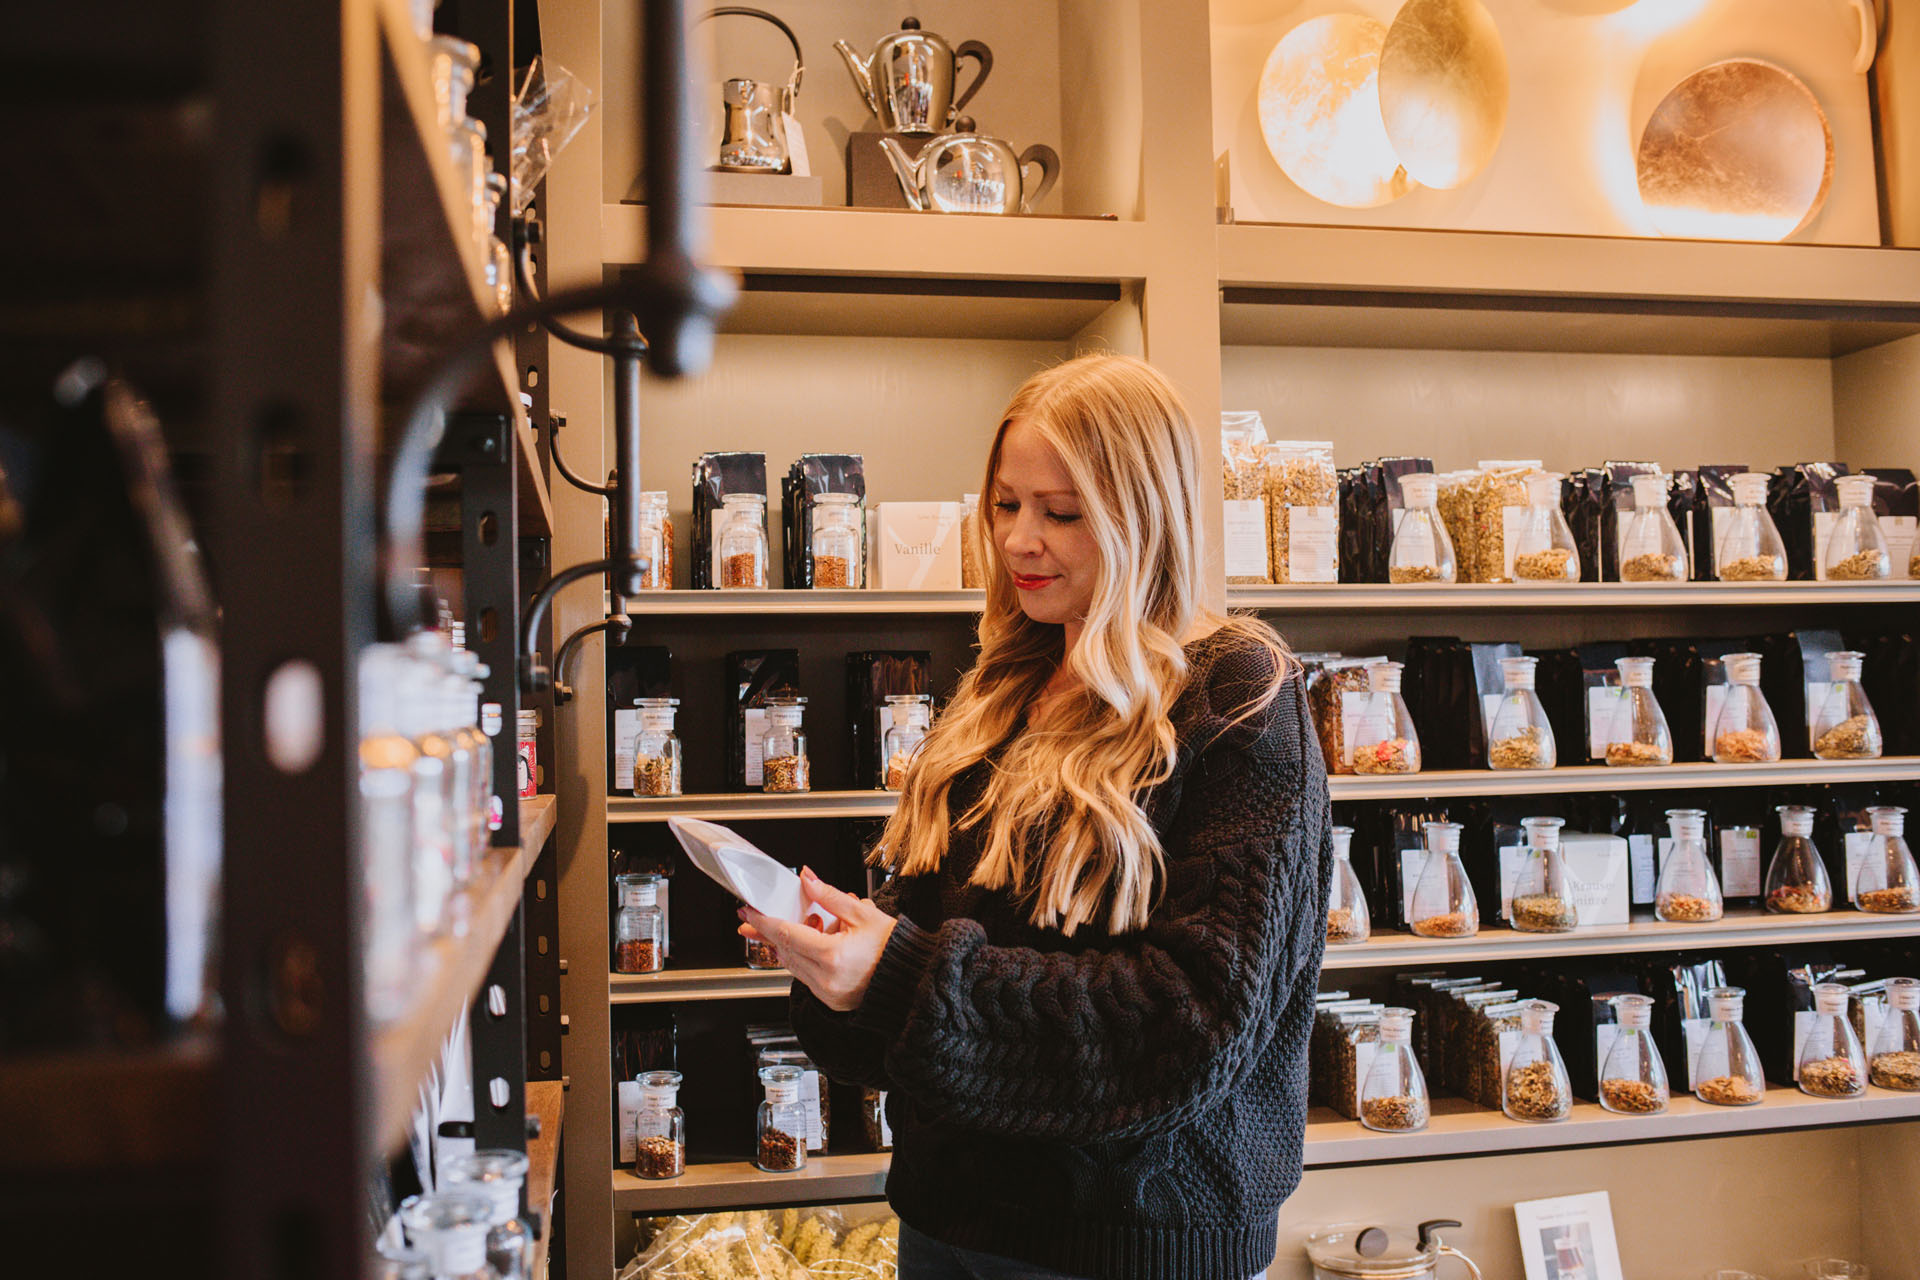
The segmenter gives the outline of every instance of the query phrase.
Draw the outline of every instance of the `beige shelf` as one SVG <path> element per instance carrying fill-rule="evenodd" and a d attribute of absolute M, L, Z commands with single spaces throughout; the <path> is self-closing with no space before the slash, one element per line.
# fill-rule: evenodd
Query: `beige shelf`
<path fill-rule="evenodd" d="M 566 1085 L 562 1080 L 529 1081 L 526 1086 L 526 1108 L 528 1116 L 539 1118 L 539 1134 L 528 1141 L 527 1150 L 529 1165 L 525 1186 L 528 1208 L 540 1224 L 539 1238 L 534 1242 L 532 1263 L 528 1274 L 535 1280 L 546 1280 L 548 1258 L 556 1229 L 552 1211 L 559 1169 L 559 1155 L 564 1118 Z"/>
<path fill-rule="evenodd" d="M 1920 916 L 1870 914 L 1844 908 L 1813 915 L 1769 914 L 1757 908 L 1731 908 L 1722 920 L 1703 924 L 1666 923 L 1653 919 L 1650 910 L 1639 908 L 1630 924 L 1586 927 L 1560 934 L 1521 934 L 1489 915 L 1476 936 L 1451 940 L 1425 938 L 1396 932 L 1379 931 L 1365 943 L 1327 947 L 1323 967 L 1327 970 L 1399 968 L 1439 963 L 1484 963 L 1540 957 L 1632 954 L 1661 949 L 1707 949 L 1911 937 L 1920 932 Z"/>
<path fill-rule="evenodd" d="M 372 1049 L 375 1134 L 382 1148 L 398 1141 L 416 1104 L 418 1086 L 440 1054 L 443 1043 L 461 1011 L 476 992 L 522 897 L 524 881 L 557 820 L 556 797 L 544 795 L 521 800 L 521 843 L 518 848 L 492 850 L 463 898 L 467 927 L 463 935 L 442 939 L 415 963 L 421 978 L 418 1001 L 407 1014 L 373 1034 Z"/>
<path fill-rule="evenodd" d="M 648 975 L 609 974 L 609 1001 L 614 1004 L 639 1004 L 691 1000 L 786 997 L 793 979 L 786 970 L 756 970 L 741 966 L 728 968 L 675 970 L 669 969 Z"/>
<path fill-rule="evenodd" d="M 884 1153 L 812 1156 L 804 1169 L 789 1173 L 768 1173 L 747 1162 L 721 1162 L 689 1165 L 681 1177 L 666 1181 L 643 1180 L 622 1169 L 612 1172 L 614 1206 L 617 1210 L 667 1215 L 685 1210 L 813 1204 L 833 1200 L 875 1198 L 883 1195 L 890 1156 Z"/>
<path fill-rule="evenodd" d="M 607 804 L 607 820 L 611 823 L 656 822 L 680 815 L 720 822 L 765 819 L 885 817 L 897 806 L 898 794 L 878 791 L 819 791 L 794 795 L 753 793 L 693 795 L 669 798 L 609 797 Z"/>
<path fill-rule="evenodd" d="M 1768 606 L 1800 608 L 1844 604 L 1920 604 L 1920 581 L 1894 581 L 1877 583 L 1789 582 L 1760 585 L 1716 582 L 1669 584 L 1590 583 L 1553 587 L 1519 584 L 1347 584 L 1227 587 L 1229 607 L 1274 612 L 1334 612 L 1556 611 L 1603 608 L 1616 610 Z"/>
<path fill-rule="evenodd" d="M 628 615 L 637 621 L 652 616 L 739 616 L 935 614 L 978 615 L 984 608 L 984 591 L 776 590 L 671 590 L 645 593 L 626 599 Z"/>

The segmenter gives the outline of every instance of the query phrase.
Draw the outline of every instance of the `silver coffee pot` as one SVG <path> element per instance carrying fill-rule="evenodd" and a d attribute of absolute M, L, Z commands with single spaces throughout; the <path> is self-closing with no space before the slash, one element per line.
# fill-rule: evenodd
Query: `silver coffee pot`
<path fill-rule="evenodd" d="M 975 133 L 973 120 L 961 116 L 956 122 L 956 131 L 931 138 L 914 155 L 892 134 L 878 138 L 912 209 L 955 213 L 1009 214 L 1031 212 L 1032 206 L 1045 196 L 1059 176 L 1060 162 L 1054 150 L 1036 143 L 1017 155 L 1006 142 Z M 1040 179 L 1029 189 L 1024 172 L 1030 164 L 1040 167 Z"/>
<path fill-rule="evenodd" d="M 743 16 L 763 20 L 777 27 L 792 44 L 795 62 L 787 83 L 781 87 L 748 78 L 727 78 L 720 87 L 724 122 L 715 168 L 728 172 L 783 174 L 792 172 L 790 144 L 785 130 L 785 118 L 791 115 L 804 72 L 803 56 L 796 36 L 786 23 L 768 12 L 746 7 L 726 6 L 707 11 L 699 22 L 722 16 Z"/>
<path fill-rule="evenodd" d="M 843 40 L 834 42 L 864 99 L 887 133 L 936 134 L 948 128 L 961 108 L 978 92 L 991 70 L 993 60 L 988 46 L 978 41 L 967 41 L 954 48 L 938 35 L 921 31 L 918 19 L 910 17 L 904 20 L 900 30 L 883 37 L 865 59 Z M 955 96 L 958 60 L 969 57 L 975 58 L 980 69 L 964 91 Z"/>

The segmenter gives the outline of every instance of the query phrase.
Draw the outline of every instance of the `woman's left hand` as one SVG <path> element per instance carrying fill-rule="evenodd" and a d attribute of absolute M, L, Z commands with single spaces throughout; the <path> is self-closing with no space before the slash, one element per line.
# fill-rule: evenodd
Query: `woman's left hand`
<path fill-rule="evenodd" d="M 848 1013 L 860 1007 L 896 921 L 868 900 L 838 891 L 804 868 L 801 873 L 803 897 L 838 918 L 832 932 L 771 918 L 745 905 L 737 912 L 744 923 L 738 931 L 742 936 L 762 938 L 776 945 L 785 968 L 831 1010 Z"/>

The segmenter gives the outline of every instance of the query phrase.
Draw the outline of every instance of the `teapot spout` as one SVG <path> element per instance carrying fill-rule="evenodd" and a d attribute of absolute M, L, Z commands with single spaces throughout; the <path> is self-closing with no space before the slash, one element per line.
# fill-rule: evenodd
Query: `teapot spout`
<path fill-rule="evenodd" d="M 860 55 L 844 40 L 836 40 L 833 46 L 845 62 L 858 90 L 871 111 L 877 115 L 880 110 L 872 75 L 871 60 Z"/>
<path fill-rule="evenodd" d="M 902 188 L 910 207 L 917 211 L 925 211 L 927 207 L 921 188 L 917 157 L 910 157 L 905 149 L 892 134 L 880 135 L 879 144 L 890 163 Z"/>

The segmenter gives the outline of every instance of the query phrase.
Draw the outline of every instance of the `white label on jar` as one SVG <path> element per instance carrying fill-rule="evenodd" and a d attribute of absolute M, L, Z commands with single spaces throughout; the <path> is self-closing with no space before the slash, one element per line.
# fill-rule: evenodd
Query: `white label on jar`
<path fill-rule="evenodd" d="M 1592 760 L 1605 760 L 1607 746 L 1612 743 L 1630 741 L 1632 736 L 1632 704 L 1628 689 L 1618 686 L 1598 686 L 1587 689 L 1588 699 L 1589 752 Z"/>
<path fill-rule="evenodd" d="M 1916 543 L 1920 538 L 1920 519 L 1912 516 L 1894 516 L 1882 515 L 1877 518 L 1882 534 L 1888 544 L 1893 578 L 1901 579 L 1910 577 L 1908 571 Z"/>
<path fill-rule="evenodd" d="M 745 785 L 749 787 L 760 787 L 763 781 L 764 740 L 766 733 L 766 711 L 762 708 L 747 708 L 742 712 L 745 749 Z"/>
<path fill-rule="evenodd" d="M 888 1091 L 882 1091 L 878 1092 L 878 1115 L 881 1144 L 890 1149 L 893 1145 L 893 1136 L 887 1113 L 887 1103 Z"/>
<path fill-rule="evenodd" d="M 1688 1089 L 1696 1088 L 1696 1073 L 1701 1050 L 1711 1025 L 1711 1018 L 1683 1019 L 1682 1025 L 1685 1048 Z"/>
<path fill-rule="evenodd" d="M 1361 1096 L 1366 1079 L 1379 1048 L 1378 1041 L 1360 1041 L 1353 1045 L 1355 1062 L 1354 1077 L 1354 1107 L 1356 1116 L 1360 1113 Z"/>
<path fill-rule="evenodd" d="M 1713 545 L 1708 550 L 1708 558 L 1717 576 L 1719 565 L 1718 556 L 1723 533 L 1727 523 L 1734 514 L 1735 508 L 1728 506 L 1711 506 L 1709 510 Z"/>
<path fill-rule="evenodd" d="M 1528 508 L 1524 506 L 1504 506 L 1502 510 L 1503 576 L 1510 581 L 1513 577 L 1517 546 L 1526 525 Z"/>
<path fill-rule="evenodd" d="M 1862 1025 L 1865 1033 L 1862 1039 L 1863 1051 L 1871 1055 L 1878 1041 L 1888 1010 L 1886 999 L 1883 995 L 1869 994 L 1857 997 L 1861 1005 Z"/>
<path fill-rule="evenodd" d="M 637 1125 L 641 1102 L 641 1087 L 637 1081 L 619 1081 L 617 1087 L 618 1113 L 618 1161 L 623 1165 L 631 1165 L 637 1157 Z"/>
<path fill-rule="evenodd" d="M 1825 570 L 1826 554 L 1832 532 L 1838 520 L 1839 512 L 1814 512 L 1813 517 L 1814 550 L 1813 555 L 1814 572 L 1816 580 L 1825 580 L 1827 576 Z"/>
<path fill-rule="evenodd" d="M 1604 1023 L 1596 1026 L 1596 1080 L 1604 1079 L 1606 1062 L 1621 1033 L 1621 1029 L 1618 1023 Z"/>
<path fill-rule="evenodd" d="M 808 1149 L 810 1153 L 824 1153 L 826 1144 L 821 1111 L 821 1076 L 817 1070 L 810 1069 L 803 1072 L 800 1084 L 800 1100 L 805 1110 L 805 1124 Z"/>
<path fill-rule="evenodd" d="M 1725 702 L 1729 686 L 1723 682 L 1706 686 L 1705 692 L 1702 749 L 1707 759 L 1712 760 L 1715 732 L 1717 722 L 1722 706 Z"/>
<path fill-rule="evenodd" d="M 1341 696 L 1341 711 L 1343 732 L 1342 765 L 1349 767 L 1353 765 L 1355 744 L 1359 741 L 1383 741 L 1391 734 L 1391 701 L 1388 695 L 1376 695 L 1367 691 L 1342 691 Z"/>
<path fill-rule="evenodd" d="M 1627 837 L 1630 868 L 1630 887 L 1631 903 L 1635 905 L 1651 904 L 1654 900 L 1656 884 L 1655 838 L 1648 834 L 1632 834 Z"/>
<path fill-rule="evenodd" d="M 1403 907 L 1403 919 L 1410 922 L 1413 918 L 1413 900 L 1416 887 L 1428 856 L 1425 848 L 1415 848 L 1401 851 L 1401 872 Z"/>
<path fill-rule="evenodd" d="M 1499 1032 L 1499 1050 L 1500 1072 L 1503 1082 L 1507 1074 L 1523 1034 L 1518 1028 Z"/>
<path fill-rule="evenodd" d="M 1494 719 L 1499 710 L 1504 694 L 1481 694 L 1481 704 L 1483 716 L 1483 725 L 1487 738 L 1491 740 Z"/>
<path fill-rule="evenodd" d="M 537 746 L 536 740 L 530 736 L 518 739 L 516 745 L 517 767 L 517 795 L 522 798 L 536 796 L 538 787 Z"/>
<path fill-rule="evenodd" d="M 1807 681 L 1805 687 L 1805 708 L 1809 750 L 1813 747 L 1816 739 L 1815 726 L 1821 711 L 1834 686 L 1830 681 Z"/>
<path fill-rule="evenodd" d="M 1288 557 L 1287 580 L 1294 583 L 1334 583 L 1337 579 L 1338 527 L 1337 508 L 1330 506 L 1290 506 L 1288 510 Z"/>
<path fill-rule="evenodd" d="M 1513 890 L 1517 877 L 1527 858 L 1527 850 L 1524 845 L 1502 847 L 1499 851 L 1499 863 L 1501 904 L 1499 913 L 1502 918 L 1510 917 Z"/>
<path fill-rule="evenodd" d="M 1401 563 L 1411 565 L 1433 565 L 1438 560 L 1436 544 L 1430 520 L 1423 519 L 1406 524 L 1403 518 L 1405 513 L 1396 511 L 1393 549 L 1398 553 L 1396 557 Z"/>
<path fill-rule="evenodd" d="M 1223 544 L 1226 575 L 1230 578 L 1249 578 L 1268 580 L 1268 545 L 1265 502 L 1257 500 L 1228 500 L 1223 502 Z"/>
<path fill-rule="evenodd" d="M 614 789 L 622 793 L 632 792 L 634 786 L 635 741 L 640 727 L 640 717 L 637 709 L 616 708 L 614 714 Z"/>
<path fill-rule="evenodd" d="M 1722 827 L 1719 832 L 1721 860 L 1722 895 L 1729 898 L 1758 897 L 1761 885 L 1761 866 L 1760 831 L 1753 827 Z"/>
<path fill-rule="evenodd" d="M 1792 1059 L 1792 1079 L 1797 1082 L 1800 1077 L 1800 1060 L 1808 1038 L 1818 1019 L 1817 1013 L 1812 1010 L 1796 1010 L 1794 1014 L 1794 1025 Z M 1827 1043 L 1827 1038 L 1823 1036 L 1822 1043 Z M 1823 1052 L 1822 1056 L 1830 1056 Z"/>
<path fill-rule="evenodd" d="M 1844 834 L 1844 847 L 1846 863 L 1846 894 L 1850 904 L 1857 905 L 1855 890 L 1858 882 L 1860 867 L 1872 850 L 1874 837 L 1871 831 L 1849 831 Z"/>

